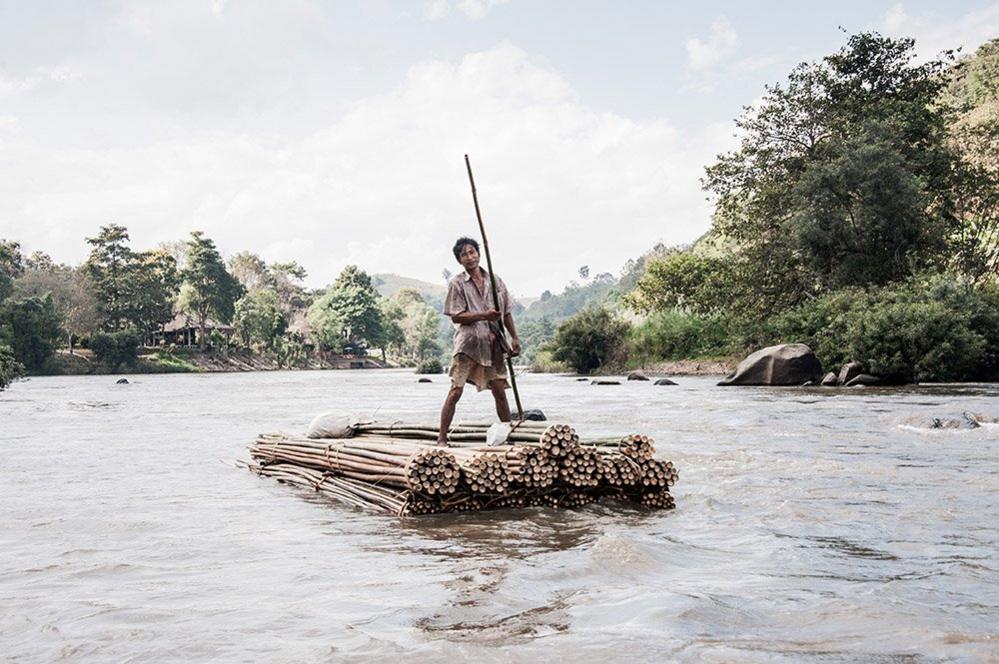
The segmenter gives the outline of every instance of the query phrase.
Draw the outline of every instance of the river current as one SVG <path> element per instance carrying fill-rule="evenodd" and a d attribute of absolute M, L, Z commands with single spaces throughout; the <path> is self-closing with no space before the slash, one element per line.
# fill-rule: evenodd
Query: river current
<path fill-rule="evenodd" d="M 518 380 L 526 405 L 589 434 L 648 433 L 680 472 L 674 512 L 646 512 L 606 503 L 571 512 L 540 509 L 398 519 L 343 506 L 234 467 L 257 432 L 303 431 L 311 417 L 323 411 L 364 412 L 409 420 L 433 421 L 446 387 L 444 376 L 422 385 L 405 371 L 319 371 L 234 374 L 142 375 L 121 386 L 110 376 L 32 378 L 0 394 L 0 661 L 23 662 L 655 661 L 708 662 L 888 662 L 999 661 L 999 426 L 933 429 L 932 418 L 960 418 L 963 412 L 999 417 L 999 385 L 962 385 L 880 389 L 718 388 L 710 378 L 680 376 L 670 388 L 638 382 L 599 387 L 564 376 L 524 375 Z M 489 395 L 465 391 L 457 419 L 483 419 L 492 413 Z"/>

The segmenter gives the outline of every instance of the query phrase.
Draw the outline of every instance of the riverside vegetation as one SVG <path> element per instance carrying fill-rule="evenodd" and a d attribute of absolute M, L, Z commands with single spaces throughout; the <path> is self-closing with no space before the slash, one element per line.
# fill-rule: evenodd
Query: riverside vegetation
<path fill-rule="evenodd" d="M 671 360 L 737 358 L 760 346 L 786 342 L 809 343 L 827 368 L 856 359 L 870 372 L 895 382 L 999 379 L 999 82 L 999 40 L 992 40 L 965 58 L 946 53 L 921 65 L 914 57 L 914 41 L 864 33 L 851 36 L 840 50 L 820 60 L 798 65 L 736 121 L 742 144 L 707 168 L 702 183 L 716 201 L 711 230 L 690 247 L 657 247 L 625 265 L 620 277 L 580 268 L 579 278 L 558 295 L 547 291 L 517 315 L 524 360 L 541 370 L 614 371 Z M 407 287 L 380 295 L 385 280 L 349 266 L 330 287 L 312 292 L 301 286 L 307 272 L 295 263 L 270 263 L 243 251 L 224 261 L 212 241 L 197 231 L 186 241 L 133 252 L 125 227 L 110 224 L 88 240 L 92 253 L 82 266 L 55 265 L 43 252 L 24 257 L 17 242 L 0 240 L 0 389 L 23 372 L 194 370 L 194 355 L 183 349 L 143 349 L 143 342 L 181 311 L 196 322 L 200 347 L 214 353 L 256 353 L 280 367 L 306 366 L 327 354 L 378 351 L 384 359 L 434 372 L 448 359 L 450 326 L 440 312 L 441 287 L 384 274 Z M 81 361 L 73 349 L 84 344 L 94 361 Z M 232 335 L 220 335 L 214 323 L 231 324 Z M 69 353 L 55 353 L 61 342 Z"/>
<path fill-rule="evenodd" d="M 703 183 L 716 202 L 711 230 L 690 248 L 657 248 L 648 255 L 633 287 L 620 288 L 558 325 L 546 355 L 579 371 L 613 370 L 663 360 L 702 357 L 737 357 L 762 346 L 790 342 L 809 343 L 826 367 L 856 359 L 870 372 L 894 382 L 999 379 L 999 39 L 984 44 L 973 56 L 958 59 L 950 53 L 916 65 L 913 41 L 867 33 L 851 36 L 839 52 L 793 69 L 785 82 L 768 87 L 759 104 L 747 108 L 737 122 L 742 145 L 707 168 Z"/>

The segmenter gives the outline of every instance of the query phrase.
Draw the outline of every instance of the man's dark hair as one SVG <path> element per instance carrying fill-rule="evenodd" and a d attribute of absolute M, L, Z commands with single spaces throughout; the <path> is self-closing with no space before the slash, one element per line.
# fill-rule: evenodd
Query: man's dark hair
<path fill-rule="evenodd" d="M 460 255 L 465 245 L 472 245 L 475 249 L 477 253 L 481 254 L 479 243 L 474 239 L 467 237 L 461 237 L 456 242 L 453 248 L 453 252 L 456 259 L 460 259 Z"/>

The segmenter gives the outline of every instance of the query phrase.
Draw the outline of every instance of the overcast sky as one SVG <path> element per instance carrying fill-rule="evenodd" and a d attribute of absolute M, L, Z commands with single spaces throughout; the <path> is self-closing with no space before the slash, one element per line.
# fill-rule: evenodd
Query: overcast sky
<path fill-rule="evenodd" d="M 710 206 L 697 180 L 716 154 L 733 146 L 733 119 L 795 64 L 833 52 L 846 41 L 842 28 L 914 36 L 923 56 L 963 45 L 968 52 L 999 33 L 999 2 L 730 2 L 463 0 L 338 2 L 211 0 L 132 2 L 0 0 L 0 236 L 20 241 L 25 251 L 44 250 L 59 261 L 77 263 L 88 254 L 84 239 L 110 221 L 128 226 L 136 250 L 203 230 L 226 255 L 248 249 L 268 261 L 296 260 L 309 271 L 309 286 L 325 286 L 347 264 L 439 282 L 442 268 L 458 269 L 449 250 L 456 236 L 477 232 L 462 154 L 471 156 L 497 269 L 517 295 L 562 288 L 585 263 L 593 273 L 618 273 L 623 263 L 657 243 L 690 243 L 709 228 Z"/>

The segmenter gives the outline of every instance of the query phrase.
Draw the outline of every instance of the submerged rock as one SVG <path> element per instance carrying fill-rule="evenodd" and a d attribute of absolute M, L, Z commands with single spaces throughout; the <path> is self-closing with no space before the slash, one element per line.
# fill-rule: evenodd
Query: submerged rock
<path fill-rule="evenodd" d="M 868 374 L 860 373 L 851 378 L 845 385 L 848 387 L 877 385 L 881 383 L 881 379 L 875 376 Z"/>
<path fill-rule="evenodd" d="M 603 379 L 596 379 L 591 381 L 590 385 L 621 385 L 620 381 Z"/>
<path fill-rule="evenodd" d="M 677 383 L 673 381 L 668 378 L 658 378 L 654 383 L 654 385 L 677 385 Z"/>
<path fill-rule="evenodd" d="M 422 377 L 417 380 L 418 383 L 431 383 L 433 382 L 430 378 Z"/>
<path fill-rule="evenodd" d="M 643 372 L 639 371 L 633 371 L 627 375 L 627 381 L 648 381 L 650 380 Z"/>
<path fill-rule="evenodd" d="M 520 419 L 531 421 L 547 421 L 545 414 L 539 409 L 526 409 L 521 419 L 519 412 L 515 412 L 511 415 L 513 420 L 520 420 Z"/>
<path fill-rule="evenodd" d="M 858 362 L 851 361 L 842 366 L 838 378 L 838 384 L 842 385 L 846 385 L 856 377 L 864 373 L 864 367 Z"/>
<path fill-rule="evenodd" d="M 123 377 L 124 378 L 119 378 L 116 382 L 116 384 L 129 384 L 129 383 L 128 379 Z"/>
<path fill-rule="evenodd" d="M 740 362 L 735 372 L 720 382 L 719 386 L 739 385 L 762 386 L 799 386 L 809 381 L 818 382 L 823 376 L 821 363 L 812 350 L 806 344 L 781 344 L 756 351 Z"/>

